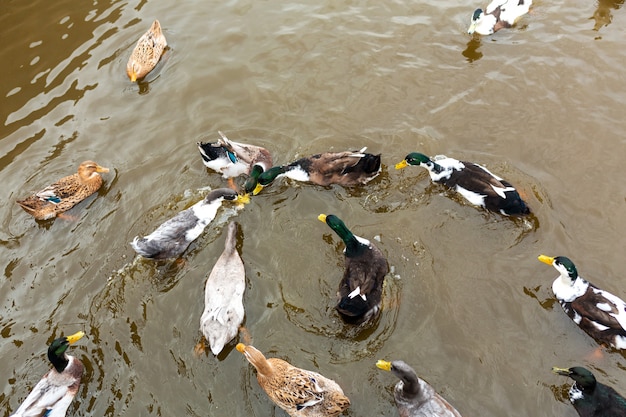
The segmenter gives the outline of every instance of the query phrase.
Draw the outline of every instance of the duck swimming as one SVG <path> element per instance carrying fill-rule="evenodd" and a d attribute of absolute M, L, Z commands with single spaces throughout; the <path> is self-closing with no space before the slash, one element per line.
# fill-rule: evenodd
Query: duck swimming
<path fill-rule="evenodd" d="M 460 413 L 442 397 L 425 381 L 417 376 L 416 372 L 406 363 L 400 360 L 389 362 L 380 359 L 375 365 L 380 369 L 391 372 L 401 380 L 394 386 L 394 397 L 399 413 L 401 417 L 462 417 Z"/>
<path fill-rule="evenodd" d="M 148 31 L 141 36 L 131 54 L 127 63 L 126 71 L 131 82 L 134 82 L 145 77 L 149 72 L 153 70 L 160 59 L 167 45 L 166 39 L 162 32 L 159 20 L 154 20 Z"/>
<path fill-rule="evenodd" d="M 244 318 L 243 296 L 245 288 L 245 269 L 236 247 L 237 235 L 237 223 L 231 222 L 228 226 L 224 250 L 213 267 L 205 286 L 205 308 L 200 320 L 201 331 L 208 342 L 214 355 L 218 355 L 223 349 L 223 347 L 235 337 Z"/>
<path fill-rule="evenodd" d="M 432 159 L 423 154 L 414 152 L 407 155 L 404 160 L 395 165 L 395 169 L 402 169 L 410 165 L 420 166 L 427 169 L 433 182 L 442 184 L 458 192 L 466 199 L 473 204 L 504 215 L 529 215 L 530 210 L 517 191 L 510 183 L 490 172 L 487 168 L 474 163 L 461 161 L 443 156 L 438 156 Z"/>
<path fill-rule="evenodd" d="M 626 417 L 626 399 L 615 391 L 613 388 L 598 382 L 593 374 L 587 368 L 577 366 L 570 368 L 561 368 L 553 367 L 552 371 L 557 374 L 570 377 L 575 381 L 569 391 L 569 398 L 580 417 Z"/>
<path fill-rule="evenodd" d="M 218 209 L 224 200 L 233 201 L 244 204 L 250 201 L 248 197 L 238 195 L 236 191 L 228 188 L 221 188 L 212 191 L 201 201 L 182 211 L 175 216 L 159 226 L 155 231 L 144 237 L 135 237 L 131 245 L 138 254 L 146 258 L 162 259 L 169 258 L 175 258 L 181 255 L 193 241 L 201 235 L 207 225 L 215 218 Z"/>
<path fill-rule="evenodd" d="M 281 359 L 275 358 L 266 358 L 259 350 L 252 346 L 239 343 L 236 347 L 257 370 L 257 379 L 259 384 L 273 402 L 293 417 L 333 417 L 339 415 L 350 406 L 350 401 L 344 394 L 340 386 L 334 381 L 315 372 L 298 368 Z"/>
<path fill-rule="evenodd" d="M 479 8 L 475 10 L 472 16 L 470 26 L 468 30 L 468 34 L 472 34 L 475 32 L 482 35 L 490 35 L 503 28 L 510 28 L 516 21 L 520 17 L 529 12 L 533 0 L 493 0 L 487 7 L 485 11 Z"/>
<path fill-rule="evenodd" d="M 619 349 L 626 349 L 626 304 L 623 300 L 607 291 L 598 288 L 578 275 L 576 267 L 569 258 L 562 256 L 552 257 L 541 255 L 537 258 L 542 262 L 553 266 L 560 274 L 554 281 L 552 285 L 553 292 L 566 314 L 583 330 L 598 342 L 607 344 Z"/>
<path fill-rule="evenodd" d="M 322 153 L 299 159 L 287 165 L 275 166 L 258 176 L 258 184 L 253 191 L 254 195 L 258 194 L 263 188 L 271 183 L 281 175 L 297 181 L 308 182 L 319 185 L 326 186 L 333 184 L 337 184 L 348 187 L 365 184 L 380 174 L 381 162 L 380 154 L 376 155 L 365 153 L 366 147 L 358 151 L 332 152 Z"/>
<path fill-rule="evenodd" d="M 222 132 L 218 131 L 220 138 L 217 142 L 199 142 L 197 143 L 204 165 L 216 172 L 221 173 L 224 178 L 233 178 L 242 175 L 248 175 L 249 177 L 245 187 L 247 192 L 252 192 L 256 186 L 257 180 L 260 174 L 272 167 L 273 160 L 271 154 L 264 148 L 258 146 L 236 142 L 228 139 Z"/>
<path fill-rule="evenodd" d="M 84 161 L 79 165 L 77 173 L 64 177 L 52 184 L 30 196 L 23 199 L 17 200 L 17 204 L 37 220 L 45 220 L 53 218 L 68 210 L 88 197 L 100 189 L 103 183 L 103 178 L 98 174 L 110 172 L 108 168 L 103 167 L 92 161 Z"/>
<path fill-rule="evenodd" d="M 411 367 L 402 361 L 398 361 L 388 362 L 380 359 L 375 365 L 384 371 L 389 371 L 400 379 L 393 390 L 393 395 L 401 417 L 461 417 L 461 414 L 453 407 L 425 381 L 419 377 Z"/>
<path fill-rule="evenodd" d="M 367 239 L 354 235 L 339 218 L 333 215 L 319 214 L 318 219 L 326 224 L 344 241 L 345 271 L 338 290 L 338 302 L 335 308 L 346 321 L 357 324 L 364 322 L 378 314 L 381 302 L 384 279 L 389 270 L 387 261 L 381 251 Z"/>
<path fill-rule="evenodd" d="M 80 331 L 72 335 L 55 339 L 48 348 L 48 358 L 54 367 L 43 376 L 17 410 L 11 417 L 32 417 L 37 416 L 64 417 L 68 408 L 71 404 L 79 388 L 84 368 L 82 362 L 78 359 L 65 353 L 68 347 L 84 336 L 84 332 Z"/>

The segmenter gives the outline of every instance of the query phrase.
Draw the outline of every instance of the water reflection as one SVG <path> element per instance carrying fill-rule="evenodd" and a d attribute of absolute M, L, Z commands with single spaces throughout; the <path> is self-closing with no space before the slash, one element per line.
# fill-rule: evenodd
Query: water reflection
<path fill-rule="evenodd" d="M 613 16 L 611 10 L 613 9 L 617 10 L 621 8 L 624 4 L 624 0 L 598 0 L 597 7 L 592 17 L 595 21 L 594 28 L 595 31 L 599 31 L 603 26 L 608 26 L 612 21 Z"/>
<path fill-rule="evenodd" d="M 481 45 L 481 39 L 480 35 L 474 35 L 467 44 L 466 49 L 461 54 L 466 58 L 467 62 L 471 63 L 477 61 L 483 57 L 483 53 L 478 50 Z"/>

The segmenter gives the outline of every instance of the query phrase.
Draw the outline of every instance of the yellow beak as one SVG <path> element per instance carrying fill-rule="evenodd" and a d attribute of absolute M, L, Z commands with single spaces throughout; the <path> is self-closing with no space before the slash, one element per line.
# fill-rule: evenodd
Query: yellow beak
<path fill-rule="evenodd" d="M 238 343 L 236 346 L 236 350 L 242 353 L 246 352 L 245 351 L 246 345 L 242 343 Z"/>
<path fill-rule="evenodd" d="M 243 195 L 238 195 L 236 199 L 235 200 L 236 203 L 241 204 L 248 204 L 250 201 L 250 197 L 248 193 L 247 193 Z"/>
<path fill-rule="evenodd" d="M 551 265 L 553 264 L 555 258 L 544 255 L 540 255 L 538 258 L 538 260 L 546 264 Z"/>
<path fill-rule="evenodd" d="M 383 360 L 378 360 L 376 364 L 376 366 L 380 369 L 387 371 L 390 371 L 391 369 L 391 362 L 390 362 Z"/>
<path fill-rule="evenodd" d="M 318 220 L 322 221 L 322 222 L 326 223 L 326 219 L 327 215 L 325 214 L 321 214 L 318 216 Z"/>
<path fill-rule="evenodd" d="M 96 168 L 96 172 L 103 173 L 108 173 L 110 171 L 109 168 L 104 167 L 97 165 Z"/>
<path fill-rule="evenodd" d="M 259 184 L 258 183 L 252 193 L 254 195 L 256 195 L 261 192 L 261 191 L 264 187 L 263 185 Z"/>
<path fill-rule="evenodd" d="M 552 367 L 552 372 L 554 372 L 556 374 L 563 375 L 567 376 L 571 374 L 570 370 L 566 368 L 564 368 Z"/>
<path fill-rule="evenodd" d="M 402 160 L 402 161 L 394 165 L 396 170 L 402 169 L 408 166 L 408 164 L 406 160 Z"/>
<path fill-rule="evenodd" d="M 70 345 L 74 343 L 83 337 L 86 334 L 82 331 L 80 331 L 72 335 L 66 337 Z"/>

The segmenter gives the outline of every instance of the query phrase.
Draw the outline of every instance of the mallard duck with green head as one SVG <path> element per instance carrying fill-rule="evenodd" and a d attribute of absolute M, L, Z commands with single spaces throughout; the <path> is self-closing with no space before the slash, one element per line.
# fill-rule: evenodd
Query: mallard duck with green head
<path fill-rule="evenodd" d="M 626 349 L 626 302 L 608 291 L 601 289 L 579 276 L 575 265 L 570 259 L 564 256 L 551 257 L 544 255 L 539 255 L 538 260 L 552 266 L 559 272 L 559 276 L 555 279 L 552 285 L 553 292 L 566 314 L 583 330 L 597 341 L 614 347 L 618 349 Z"/>
<path fill-rule="evenodd" d="M 205 284 L 205 307 L 200 320 L 200 328 L 214 355 L 218 355 L 229 342 L 237 335 L 239 327 L 243 321 L 245 312 L 243 302 L 243 296 L 245 289 L 245 270 L 243 262 L 236 248 L 237 238 L 237 222 L 232 222 L 228 225 L 224 250 L 213 267 Z"/>
<path fill-rule="evenodd" d="M 286 361 L 278 358 L 266 358 L 259 350 L 252 346 L 240 343 L 235 346 L 255 368 L 257 372 L 257 379 L 259 384 L 273 402 L 293 417 L 334 417 L 339 415 L 350 406 L 350 401 L 341 388 L 336 382 L 316 372 L 295 367 Z"/>
<path fill-rule="evenodd" d="M 54 183 L 26 198 L 17 200 L 17 204 L 37 220 L 45 220 L 53 218 L 70 209 L 100 189 L 103 183 L 103 179 L 99 173 L 108 173 L 109 169 L 101 166 L 93 161 L 84 161 L 79 165 L 77 173 L 62 178 Z"/>
<path fill-rule="evenodd" d="M 215 218 L 217 211 L 224 201 L 231 201 L 241 204 L 249 203 L 249 197 L 240 195 L 235 191 L 229 188 L 220 188 L 212 191 L 201 201 L 182 211 L 162 224 L 152 233 L 144 237 L 136 236 L 130 244 L 138 254 L 146 258 L 162 259 L 169 258 L 175 258 L 181 255 L 193 241 L 201 235 L 207 225 Z"/>
<path fill-rule="evenodd" d="M 359 324 L 377 316 L 380 309 L 384 279 L 389 270 L 387 260 L 380 250 L 367 239 L 354 235 L 347 227 L 343 221 L 334 215 L 319 214 L 318 219 L 328 225 L 343 241 L 345 245 L 344 254 L 344 264 L 345 268 L 343 277 L 340 283 L 337 295 L 338 301 L 335 308 L 346 322 Z"/>
<path fill-rule="evenodd" d="M 569 391 L 569 398 L 580 417 L 626 417 L 626 399 L 615 391 L 613 388 L 598 382 L 592 372 L 583 367 L 577 366 L 569 368 L 561 368 L 553 367 L 552 371 L 557 374 L 567 376 L 575 381 Z"/>
<path fill-rule="evenodd" d="M 529 12 L 530 7 L 532 4 L 532 0 L 493 0 L 484 11 L 480 7 L 473 12 L 470 26 L 468 30 L 468 34 L 477 33 L 483 35 L 490 35 L 503 28 L 509 28 L 522 16 Z"/>
<path fill-rule="evenodd" d="M 252 192 L 256 186 L 258 177 L 272 166 L 273 162 L 272 156 L 268 150 L 262 147 L 233 141 L 229 140 L 221 131 L 218 131 L 220 138 L 215 142 L 199 142 L 197 143 L 204 165 L 212 170 L 221 174 L 225 178 L 230 179 L 242 175 L 248 175 L 248 179 L 245 186 L 247 192 Z"/>
<path fill-rule="evenodd" d="M 473 204 L 504 215 L 529 215 L 530 210 L 513 185 L 492 173 L 487 168 L 475 163 L 461 161 L 441 155 L 432 158 L 420 153 L 414 152 L 407 155 L 404 160 L 395 165 L 395 169 L 402 169 L 410 165 L 423 167 L 428 170 L 430 177 L 433 182 L 442 184 L 456 191 Z"/>
<path fill-rule="evenodd" d="M 47 372 L 35 386 L 17 410 L 11 417 L 32 417 L 36 416 L 57 417 L 64 417 L 68 408 L 78 391 L 84 368 L 82 362 L 74 356 L 66 354 L 67 348 L 84 336 L 84 332 L 80 331 L 72 335 L 55 339 L 49 346 L 47 355 L 54 368 Z"/>
<path fill-rule="evenodd" d="M 166 39 L 162 32 L 161 26 L 159 20 L 154 20 L 150 28 L 139 39 L 128 60 L 126 69 L 129 79 L 134 82 L 143 78 L 154 69 L 161 57 L 167 45 Z"/>
<path fill-rule="evenodd" d="M 380 174 L 381 166 L 381 159 L 380 154 L 376 155 L 365 153 L 366 147 L 358 151 L 328 152 L 301 158 L 289 164 L 272 167 L 258 177 L 258 183 L 253 190 L 253 194 L 257 194 L 266 186 L 272 183 L 276 178 L 284 176 L 297 181 L 312 183 L 318 185 L 325 186 L 336 184 L 348 187 L 365 184 Z"/>
<path fill-rule="evenodd" d="M 401 417 L 462 417 L 460 413 L 447 401 L 435 391 L 433 387 L 425 381 L 417 376 L 416 372 L 405 362 L 400 360 L 392 361 L 379 360 L 375 365 L 380 369 L 391 372 L 401 380 L 394 386 L 394 397 L 397 408 Z"/>

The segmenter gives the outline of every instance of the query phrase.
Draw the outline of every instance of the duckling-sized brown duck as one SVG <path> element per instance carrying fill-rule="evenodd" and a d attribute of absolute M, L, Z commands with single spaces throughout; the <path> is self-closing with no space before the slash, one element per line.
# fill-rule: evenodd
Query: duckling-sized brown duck
<path fill-rule="evenodd" d="M 384 278 L 389 271 L 388 263 L 380 250 L 367 239 L 354 235 L 346 226 L 343 221 L 334 215 L 319 214 L 318 219 L 328 225 L 344 242 L 346 246 L 344 250 L 345 260 L 345 271 L 338 290 L 338 302 L 335 308 L 347 322 L 358 324 L 362 323 L 376 316 L 380 308 Z"/>
<path fill-rule="evenodd" d="M 149 30 L 141 36 L 131 54 L 128 61 L 126 71 L 132 83 L 145 77 L 148 73 L 154 69 L 165 49 L 167 45 L 166 39 L 162 32 L 159 20 L 154 20 Z"/>
<path fill-rule="evenodd" d="M 35 386 L 17 410 L 11 417 L 33 417 L 37 416 L 56 417 L 64 417 L 68 408 L 79 389 L 84 367 L 80 360 L 65 353 L 69 346 L 84 336 L 84 332 L 80 331 L 72 335 L 55 339 L 48 348 L 48 358 L 54 368 L 47 372 Z"/>
<path fill-rule="evenodd" d="M 335 382 L 318 373 L 298 368 L 281 359 L 275 358 L 267 358 L 258 350 L 252 346 L 239 343 L 236 347 L 257 370 L 257 379 L 259 384 L 274 403 L 284 410 L 292 417 L 333 417 L 339 415 L 350 406 L 350 401 L 344 394 L 340 386 Z"/>
<path fill-rule="evenodd" d="M 77 173 L 63 178 L 30 196 L 16 201 L 24 210 L 38 220 L 44 220 L 53 218 L 63 212 L 68 210 L 97 191 L 103 185 L 103 180 L 99 173 L 104 173 L 109 172 L 108 168 L 103 167 L 92 161 L 85 161 L 80 164 Z"/>
<path fill-rule="evenodd" d="M 381 159 L 380 154 L 376 155 L 365 153 L 366 147 L 358 151 L 332 152 L 326 152 L 299 159 L 287 165 L 276 166 L 271 168 L 259 175 L 257 187 L 252 191 L 254 195 L 258 194 L 263 188 L 271 183 L 279 176 L 285 176 L 297 181 L 308 182 L 319 185 L 326 186 L 333 184 L 337 184 L 347 187 L 365 184 L 380 174 L 381 166 Z"/>
<path fill-rule="evenodd" d="M 416 372 L 407 364 L 400 360 L 391 362 L 380 360 L 375 365 L 380 369 L 391 372 L 401 380 L 394 387 L 394 396 L 397 408 L 401 417 L 462 417 L 460 413 L 433 389 L 433 387 L 417 376 Z"/>

